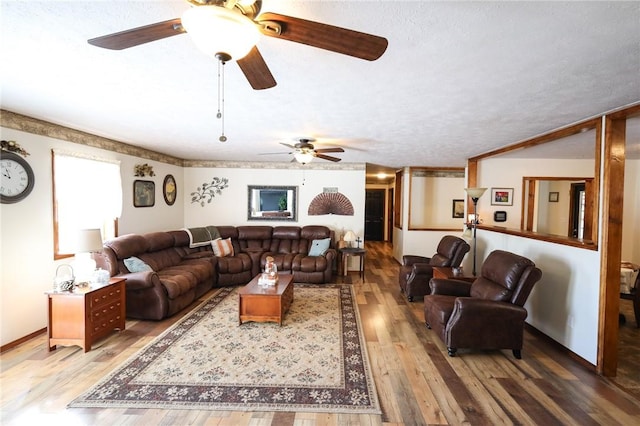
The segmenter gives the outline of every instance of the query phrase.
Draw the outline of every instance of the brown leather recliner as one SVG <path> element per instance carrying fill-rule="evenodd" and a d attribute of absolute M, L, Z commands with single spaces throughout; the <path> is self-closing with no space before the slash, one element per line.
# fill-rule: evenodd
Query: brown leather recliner
<path fill-rule="evenodd" d="M 424 297 L 424 314 L 427 327 L 434 330 L 446 344 L 449 356 L 454 356 L 458 348 L 499 349 L 512 349 L 514 356 L 520 360 L 523 343 L 523 332 L 527 311 L 523 306 L 536 282 L 540 280 L 542 273 L 530 259 L 508 252 L 497 250 L 489 254 L 482 267 L 480 276 L 472 283 L 455 280 L 439 279 L 432 279 L 430 283 L 431 294 Z"/>
<path fill-rule="evenodd" d="M 469 244 L 461 238 L 449 235 L 442 238 L 438 245 L 436 253 L 431 257 L 427 257 L 412 255 L 407 255 L 403 256 L 403 264 L 400 268 L 399 279 L 399 284 L 401 289 L 406 295 L 409 301 L 413 301 L 413 297 L 421 297 L 430 293 L 429 282 L 433 275 L 433 266 L 450 267 L 459 267 L 465 255 L 470 249 Z"/>

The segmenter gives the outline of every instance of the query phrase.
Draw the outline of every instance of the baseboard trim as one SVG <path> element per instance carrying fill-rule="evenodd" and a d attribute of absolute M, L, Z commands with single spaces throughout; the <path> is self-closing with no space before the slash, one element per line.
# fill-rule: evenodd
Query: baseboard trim
<path fill-rule="evenodd" d="M 19 345 L 38 336 L 43 333 L 46 333 L 47 328 L 43 328 L 12 342 L 10 342 L 0 347 L 0 353 L 3 353 L 18 346 Z"/>
<path fill-rule="evenodd" d="M 596 366 L 569 349 L 565 346 L 550 337 L 546 334 L 529 324 L 525 322 L 525 329 L 532 334 L 534 334 L 559 351 L 566 355 L 580 365 L 586 369 L 597 374 Z"/>

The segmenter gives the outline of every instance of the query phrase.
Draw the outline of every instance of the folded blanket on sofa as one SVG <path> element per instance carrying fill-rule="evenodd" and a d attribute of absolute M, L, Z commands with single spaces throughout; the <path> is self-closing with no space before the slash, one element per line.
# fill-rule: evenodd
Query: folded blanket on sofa
<path fill-rule="evenodd" d="M 216 226 L 208 226 L 204 227 L 183 228 L 188 233 L 190 240 L 190 248 L 192 248 L 209 245 L 211 241 L 215 239 L 220 238 L 220 234 Z"/>

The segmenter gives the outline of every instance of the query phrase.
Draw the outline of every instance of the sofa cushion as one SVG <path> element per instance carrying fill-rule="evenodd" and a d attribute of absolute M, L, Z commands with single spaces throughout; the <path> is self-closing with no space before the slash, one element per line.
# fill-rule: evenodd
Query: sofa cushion
<path fill-rule="evenodd" d="M 308 254 L 310 256 L 322 256 L 329 249 L 331 240 L 330 238 L 324 238 L 326 239 L 314 240 L 313 239 L 310 250 Z"/>
<path fill-rule="evenodd" d="M 218 257 L 234 256 L 234 249 L 230 238 L 224 239 L 219 238 L 210 242 L 214 253 Z"/>
<path fill-rule="evenodd" d="M 153 269 L 146 263 L 138 257 L 129 257 L 123 261 L 125 265 L 129 272 L 138 272 L 153 271 Z"/>

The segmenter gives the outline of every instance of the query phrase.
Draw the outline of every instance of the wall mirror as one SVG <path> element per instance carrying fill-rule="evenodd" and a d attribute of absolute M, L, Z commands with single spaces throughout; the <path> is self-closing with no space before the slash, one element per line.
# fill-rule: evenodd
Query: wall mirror
<path fill-rule="evenodd" d="M 297 221 L 297 186 L 248 186 L 248 207 L 247 220 L 295 221 Z"/>

